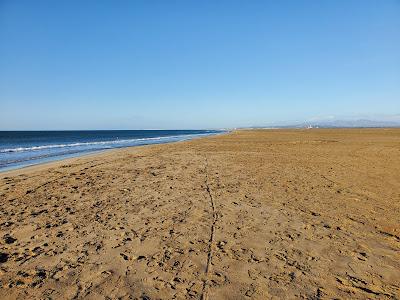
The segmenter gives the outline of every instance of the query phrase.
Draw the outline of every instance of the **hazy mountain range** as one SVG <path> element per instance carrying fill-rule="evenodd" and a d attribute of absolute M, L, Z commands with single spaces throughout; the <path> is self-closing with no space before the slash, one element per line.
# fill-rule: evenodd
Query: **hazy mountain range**
<path fill-rule="evenodd" d="M 269 124 L 265 126 L 252 126 L 252 128 L 306 128 L 310 127 L 317 128 L 368 128 L 391 127 L 400 127 L 400 118 L 397 114 L 396 115 L 381 119 L 370 119 L 366 118 L 354 119 L 337 119 L 333 117 L 327 119 L 317 118 L 312 119 L 304 121 L 298 121 L 281 123 Z"/>
<path fill-rule="evenodd" d="M 370 127 L 368 128 L 375 127 L 400 127 L 400 123 L 391 121 L 379 121 L 364 119 L 360 119 L 358 120 L 338 120 L 314 122 L 306 122 L 298 124 L 293 125 L 293 127 L 305 127 L 312 126 L 310 127 L 331 128 L 339 128 L 337 127 L 345 128 L 349 128 Z"/>

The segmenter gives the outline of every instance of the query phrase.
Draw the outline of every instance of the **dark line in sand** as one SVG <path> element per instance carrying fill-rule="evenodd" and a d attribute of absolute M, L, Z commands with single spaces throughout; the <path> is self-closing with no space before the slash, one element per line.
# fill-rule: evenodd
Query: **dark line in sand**
<path fill-rule="evenodd" d="M 207 263 L 205 272 L 206 278 L 205 278 L 203 286 L 201 299 L 208 299 L 208 280 L 209 274 L 211 267 L 213 255 L 213 246 L 214 240 L 215 230 L 217 219 L 217 215 L 215 206 L 215 202 L 213 197 L 209 186 L 208 171 L 208 161 L 206 156 L 205 159 L 205 182 L 206 190 L 208 194 L 210 200 L 210 204 L 212 209 L 212 222 L 209 241 L 208 250 Z"/>

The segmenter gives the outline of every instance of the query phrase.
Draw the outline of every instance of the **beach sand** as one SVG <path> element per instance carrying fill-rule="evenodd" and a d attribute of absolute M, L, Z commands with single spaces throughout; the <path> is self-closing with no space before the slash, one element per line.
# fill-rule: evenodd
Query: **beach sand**
<path fill-rule="evenodd" d="M 400 129 L 313 129 L 309 130 L 259 130 L 237 131 L 224 135 L 171 144 L 126 148 L 0 174 L 0 299 L 291 299 L 296 298 L 319 299 L 386 299 L 400 299 Z"/>

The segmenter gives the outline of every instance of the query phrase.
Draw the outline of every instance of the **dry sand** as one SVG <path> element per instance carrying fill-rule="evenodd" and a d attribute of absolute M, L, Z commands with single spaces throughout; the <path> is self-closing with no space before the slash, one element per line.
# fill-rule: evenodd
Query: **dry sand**
<path fill-rule="evenodd" d="M 80 298 L 91 299 L 286 299 L 290 298 L 325 299 L 400 298 L 400 130 L 394 129 L 348 130 L 274 130 L 240 131 L 225 135 L 172 144 L 130 148 L 0 174 L 0 299 L 76 299 Z"/>

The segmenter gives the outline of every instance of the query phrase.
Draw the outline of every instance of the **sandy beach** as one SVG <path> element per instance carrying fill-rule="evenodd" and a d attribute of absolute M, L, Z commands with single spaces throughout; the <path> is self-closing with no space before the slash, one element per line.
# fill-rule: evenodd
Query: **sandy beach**
<path fill-rule="evenodd" d="M 0 299 L 294 299 L 400 299 L 400 129 L 314 129 L 310 130 L 257 130 L 237 131 L 224 135 L 171 144 L 126 148 L 8 172 L 0 174 Z"/>

